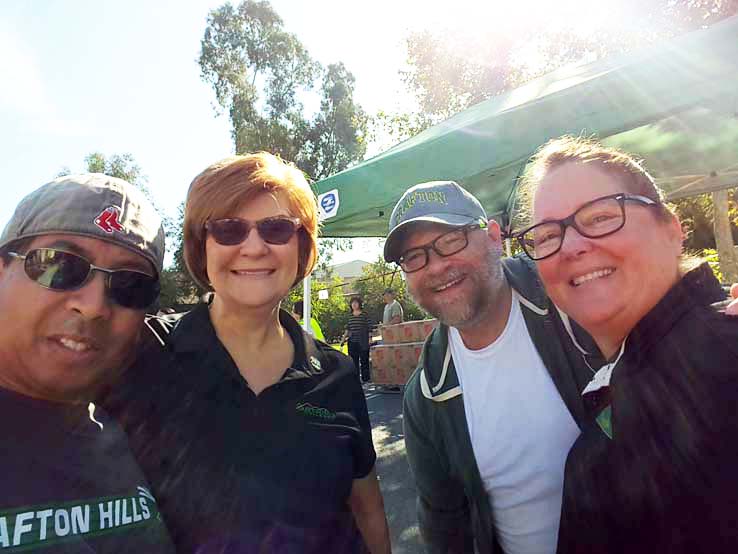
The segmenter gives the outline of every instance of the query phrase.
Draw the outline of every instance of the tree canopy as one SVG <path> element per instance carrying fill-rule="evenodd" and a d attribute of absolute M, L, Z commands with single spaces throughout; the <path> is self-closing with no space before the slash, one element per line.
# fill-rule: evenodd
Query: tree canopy
<path fill-rule="evenodd" d="M 341 61 L 324 67 L 312 58 L 297 36 L 285 30 L 283 21 L 267 1 L 245 0 L 235 7 L 230 2 L 210 12 L 202 40 L 199 61 L 202 79 L 213 87 L 218 107 L 228 113 L 236 152 L 242 153 L 266 150 L 294 163 L 312 179 L 319 179 L 334 173 L 363 158 L 366 150 L 367 116 L 353 98 L 355 79 Z M 316 114 L 306 114 L 303 103 L 311 90 L 320 87 L 320 106 Z"/>
<path fill-rule="evenodd" d="M 380 125 L 390 127 L 389 134 L 404 129 L 413 134 L 474 104 L 512 89 L 532 79 L 570 63 L 596 60 L 611 54 L 629 51 L 666 38 L 711 25 L 738 12 L 738 0 L 623 0 L 616 3 L 599 2 L 599 9 L 607 9 L 612 13 L 600 25 L 584 32 L 573 25 L 551 25 L 548 11 L 534 10 L 527 14 L 523 25 L 510 25 L 505 21 L 499 21 L 489 33 L 461 33 L 442 30 L 423 30 L 411 33 L 406 39 L 408 69 L 401 72 L 407 90 L 416 99 L 418 110 L 411 114 L 380 114 Z M 598 9 L 596 0 L 586 9 Z"/>
<path fill-rule="evenodd" d="M 376 261 L 364 268 L 362 278 L 354 283 L 354 287 L 364 303 L 364 311 L 374 323 L 382 322 L 384 306 L 383 293 L 386 288 L 393 288 L 397 294 L 396 298 L 403 307 L 405 321 L 419 320 L 431 317 L 414 303 L 410 296 L 405 282 L 398 267 L 393 264 L 385 262 L 381 257 Z"/>

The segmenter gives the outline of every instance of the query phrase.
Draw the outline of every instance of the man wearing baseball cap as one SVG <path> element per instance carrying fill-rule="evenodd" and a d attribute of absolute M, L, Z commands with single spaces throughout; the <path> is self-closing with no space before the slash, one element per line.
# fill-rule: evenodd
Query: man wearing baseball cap
<path fill-rule="evenodd" d="M 164 252 L 164 236 L 159 217 L 140 191 L 124 181 L 97 173 L 57 178 L 22 199 L 0 237 L 0 310 L 4 324 L 0 337 L 0 420 L 4 429 L 0 457 L 0 549 L 7 552 L 43 550 L 56 553 L 173 552 L 173 548 L 143 474 L 130 453 L 126 438 L 119 426 L 91 402 L 98 388 L 130 362 L 142 329 L 145 309 L 157 299 Z"/>
<path fill-rule="evenodd" d="M 593 374 L 571 337 L 572 327 L 547 299 L 532 264 L 525 258 L 502 258 L 502 232 L 497 222 L 488 218 L 479 201 L 456 183 L 449 181 L 419 184 L 406 191 L 392 212 L 384 253 L 385 259 L 399 264 L 406 275 L 408 289 L 417 303 L 442 322 L 427 339 L 418 368 L 406 385 L 404 401 L 404 424 L 407 455 L 418 490 L 418 514 L 421 533 L 430 553 L 504 552 L 508 554 L 554 552 L 556 548 L 565 458 L 579 431 L 578 423 L 585 417 L 580 392 Z"/>

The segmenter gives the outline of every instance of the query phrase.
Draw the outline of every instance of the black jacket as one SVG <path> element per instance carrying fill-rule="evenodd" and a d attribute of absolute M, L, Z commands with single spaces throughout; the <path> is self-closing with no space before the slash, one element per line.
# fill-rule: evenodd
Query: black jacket
<path fill-rule="evenodd" d="M 572 447 L 567 462 L 558 551 L 563 554 L 633 553 L 714 554 L 738 552 L 738 416 L 738 321 L 719 312 L 709 304 L 723 299 L 725 294 L 706 263 L 686 275 L 634 328 L 625 341 L 624 351 L 613 370 L 609 386 L 584 397 L 595 416 L 610 413 L 610 425 L 589 424 Z M 611 440 L 602 429 L 610 431 Z"/>

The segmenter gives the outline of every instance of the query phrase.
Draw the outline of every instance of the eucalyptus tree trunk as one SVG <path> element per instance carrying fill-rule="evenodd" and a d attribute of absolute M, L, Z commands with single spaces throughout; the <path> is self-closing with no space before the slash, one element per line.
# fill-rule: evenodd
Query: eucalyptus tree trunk
<path fill-rule="evenodd" d="M 720 268 L 724 283 L 734 283 L 738 282 L 738 256 L 735 249 L 732 237 L 729 215 L 728 214 L 728 190 L 720 190 L 712 193 L 712 197 L 714 206 L 714 230 L 716 241 L 716 246 L 719 258 Z"/>

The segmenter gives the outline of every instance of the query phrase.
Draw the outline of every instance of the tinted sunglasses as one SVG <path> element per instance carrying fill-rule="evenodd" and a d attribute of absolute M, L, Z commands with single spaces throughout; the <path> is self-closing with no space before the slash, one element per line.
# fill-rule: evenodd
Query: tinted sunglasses
<path fill-rule="evenodd" d="M 94 270 L 105 274 L 107 295 L 112 301 L 123 307 L 134 309 L 144 309 L 151 305 L 157 297 L 160 289 L 158 278 L 137 270 L 112 270 L 95 266 L 82 256 L 53 248 L 38 248 L 30 251 L 24 255 L 13 252 L 7 253 L 12 257 L 24 260 L 24 269 L 27 276 L 42 287 L 56 291 L 71 291 L 83 287 L 90 279 Z"/>
<path fill-rule="evenodd" d="M 219 245 L 237 245 L 242 243 L 248 236 L 252 228 L 256 228 L 258 234 L 265 243 L 276 245 L 286 244 L 301 227 L 300 220 L 296 218 L 282 217 L 270 217 L 254 222 L 238 218 L 231 218 L 210 220 L 205 223 L 205 228 Z"/>

